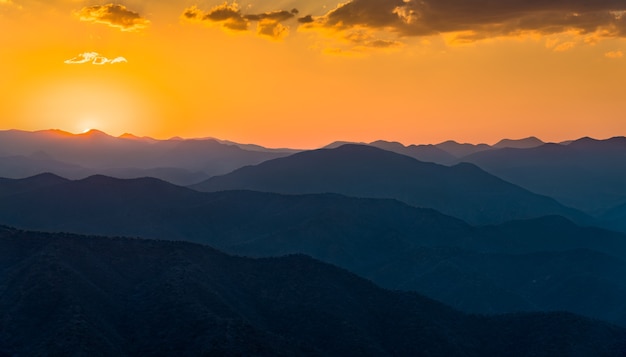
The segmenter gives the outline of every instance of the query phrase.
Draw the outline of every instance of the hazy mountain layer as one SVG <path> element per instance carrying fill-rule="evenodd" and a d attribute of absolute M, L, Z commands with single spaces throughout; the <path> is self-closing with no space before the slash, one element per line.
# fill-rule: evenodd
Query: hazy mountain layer
<path fill-rule="evenodd" d="M 616 137 L 605 140 L 597 140 L 585 138 L 574 141 L 566 145 L 548 144 L 533 148 L 523 149 L 507 149 L 483 151 L 461 158 L 461 161 L 473 163 L 496 176 L 537 193 L 552 197 L 567 205 L 592 213 L 599 214 L 613 206 L 626 202 L 626 137 Z"/>
<path fill-rule="evenodd" d="M 185 140 L 181 139 L 159 140 L 128 135 L 113 137 L 96 130 L 76 135 L 56 130 L 32 132 L 10 130 L 0 132 L 0 176 L 16 178 L 20 178 L 44 172 L 50 172 L 69 178 L 82 178 L 96 174 L 105 174 L 121 178 L 156 177 L 175 183 L 185 185 L 199 182 L 213 175 L 224 174 L 242 166 L 256 164 L 269 159 L 285 156 L 297 151 L 286 149 L 274 150 L 252 145 L 243 145 L 227 142 L 220 142 L 214 139 L 201 139 Z"/>

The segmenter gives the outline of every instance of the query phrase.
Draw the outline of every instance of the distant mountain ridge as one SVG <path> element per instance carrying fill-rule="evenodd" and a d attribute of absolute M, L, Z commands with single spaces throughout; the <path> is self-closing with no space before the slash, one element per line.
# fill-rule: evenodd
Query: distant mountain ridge
<path fill-rule="evenodd" d="M 537 138 L 533 136 L 527 138 L 515 140 L 509 139 L 502 139 L 497 143 L 493 145 L 493 148 L 501 149 L 502 148 L 514 148 L 525 149 L 537 147 L 546 143 Z"/>
<path fill-rule="evenodd" d="M 470 162 L 499 177 L 537 193 L 547 195 L 556 199 L 563 203 L 596 215 L 600 215 L 609 208 L 626 202 L 626 137 L 615 137 L 604 140 L 585 138 L 573 141 L 567 145 L 559 144 L 546 144 L 532 148 L 522 149 L 511 148 L 478 152 L 459 159 L 465 162 Z"/>
<path fill-rule="evenodd" d="M 334 149 L 347 144 L 367 145 L 409 156 L 421 161 L 430 162 L 446 165 L 451 165 L 459 162 L 460 159 L 466 156 L 477 152 L 507 148 L 530 148 L 539 146 L 545 143 L 536 137 L 529 137 L 521 139 L 503 139 L 492 146 L 485 144 L 470 144 L 466 143 L 462 144 L 451 140 L 436 144 L 423 144 L 417 145 L 413 144 L 405 146 L 401 143 L 382 140 L 374 141 L 370 143 L 357 142 L 337 141 L 323 147 L 323 149 Z"/>
<path fill-rule="evenodd" d="M 130 134 L 114 137 L 97 130 L 93 130 L 80 134 L 72 134 L 57 130 L 30 132 L 11 130 L 0 132 L 0 177 L 22 178 L 44 172 L 51 172 L 66 177 L 77 179 L 96 174 L 102 174 L 125 178 L 153 176 L 178 184 L 186 185 L 199 182 L 213 175 L 227 173 L 242 166 L 259 163 L 268 159 L 285 156 L 298 151 L 289 149 L 267 149 L 260 146 L 221 142 L 214 139 L 166 140 L 157 140 L 145 137 L 140 138 Z"/>

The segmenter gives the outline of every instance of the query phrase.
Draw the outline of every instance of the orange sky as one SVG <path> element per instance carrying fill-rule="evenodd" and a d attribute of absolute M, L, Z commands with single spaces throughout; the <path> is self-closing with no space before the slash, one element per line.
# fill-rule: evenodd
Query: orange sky
<path fill-rule="evenodd" d="M 493 143 L 504 137 L 519 138 L 534 135 L 548 142 L 588 136 L 603 138 L 626 134 L 623 97 L 626 80 L 626 2 L 603 0 L 590 3 L 582 0 L 528 2 L 520 0 L 493 2 L 485 0 L 353 0 L 340 5 L 340 1 L 288 0 L 247 2 L 132 0 L 115 3 L 77 0 L 0 0 L 0 129 L 34 130 L 56 128 L 76 133 L 94 127 L 116 136 L 126 132 L 159 138 L 207 136 L 274 147 L 315 148 L 335 140 L 370 141 L 381 139 L 412 143 L 436 143 L 446 140 Z"/>

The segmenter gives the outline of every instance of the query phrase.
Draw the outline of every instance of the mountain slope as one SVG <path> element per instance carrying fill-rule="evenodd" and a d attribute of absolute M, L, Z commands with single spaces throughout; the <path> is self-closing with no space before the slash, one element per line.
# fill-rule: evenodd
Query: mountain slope
<path fill-rule="evenodd" d="M 567 314 L 521 314 L 488 318 L 464 315 L 418 295 L 385 291 L 342 270 L 302 256 L 257 260 L 231 257 L 209 248 L 185 243 L 43 234 L 0 228 L 0 303 L 3 313 L 0 317 L 0 350 L 7 354 L 34 355 L 42 354 L 63 355 L 238 355 L 427 355 L 436 356 L 523 355 L 618 356 L 626 347 L 626 330 L 602 323 Z"/>
<path fill-rule="evenodd" d="M 585 221 L 586 215 L 561 205 L 547 197 L 537 195 L 495 177 L 472 165 L 462 164 L 451 167 L 421 162 L 412 158 L 376 148 L 359 145 L 345 145 L 336 149 L 323 149 L 299 153 L 283 158 L 267 161 L 258 165 L 245 167 L 226 175 L 214 177 L 191 187 L 201 191 L 214 191 L 240 189 L 291 194 L 321 193 L 332 192 L 358 197 L 393 198 L 414 206 L 432 208 L 474 224 L 500 223 L 513 219 L 531 218 L 551 214 L 559 214 L 578 221 Z"/>
<path fill-rule="evenodd" d="M 565 204 L 593 213 L 599 213 L 613 206 L 626 202 L 626 137 L 616 137 L 605 140 L 597 140 L 585 138 L 574 141 L 567 145 L 553 144 L 546 144 L 538 147 L 525 149 L 507 149 L 484 151 L 461 158 L 460 161 L 472 163 L 497 176 L 535 192 L 553 197 Z"/>
<path fill-rule="evenodd" d="M 12 195 L 49 188 L 61 184 L 70 182 L 69 180 L 50 173 L 44 173 L 22 179 L 18 179 L 0 178 L 0 196 Z"/>

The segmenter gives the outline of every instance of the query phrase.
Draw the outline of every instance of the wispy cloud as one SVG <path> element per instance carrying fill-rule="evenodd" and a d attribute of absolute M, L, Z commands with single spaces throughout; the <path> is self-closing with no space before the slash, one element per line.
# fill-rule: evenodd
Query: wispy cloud
<path fill-rule="evenodd" d="M 281 23 L 295 17 L 298 12 L 298 9 L 276 11 L 254 14 L 243 14 L 238 4 L 234 1 L 232 4 L 226 3 L 216 6 L 207 11 L 204 11 L 195 6 L 185 9 L 181 17 L 186 21 L 221 24 L 222 27 L 231 31 L 248 31 L 250 26 L 251 22 L 257 22 L 257 34 L 275 39 L 280 39 L 288 34 L 289 28 Z"/>
<path fill-rule="evenodd" d="M 118 57 L 111 59 L 103 56 L 96 52 L 85 52 L 74 57 L 70 59 L 64 61 L 64 63 L 69 64 L 86 64 L 103 65 L 108 64 L 127 63 L 128 61 L 123 57 Z"/>
<path fill-rule="evenodd" d="M 615 59 L 622 58 L 624 55 L 622 51 L 621 50 L 618 50 L 614 51 L 610 51 L 605 53 L 604 56 L 611 59 Z"/>
<path fill-rule="evenodd" d="M 82 8 L 81 10 L 75 12 L 75 15 L 78 16 L 81 21 L 104 24 L 121 30 L 122 31 L 133 32 L 142 30 L 146 28 L 150 25 L 150 21 L 144 18 L 138 13 L 127 9 L 124 5 L 114 4 L 107 4 L 105 5 L 96 5 Z"/>

